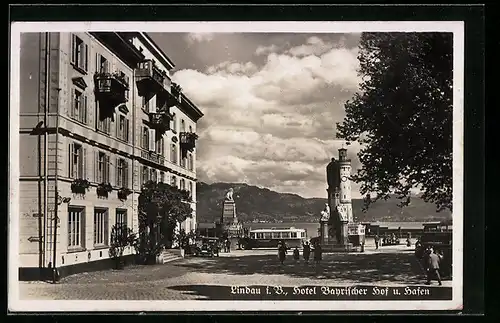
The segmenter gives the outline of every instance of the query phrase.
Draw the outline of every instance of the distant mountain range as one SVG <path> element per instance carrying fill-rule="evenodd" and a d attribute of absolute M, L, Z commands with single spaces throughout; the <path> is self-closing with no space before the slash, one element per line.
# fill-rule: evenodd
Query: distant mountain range
<path fill-rule="evenodd" d="M 296 194 L 280 193 L 267 189 L 241 183 L 217 183 L 209 184 L 202 182 L 197 182 L 197 209 L 198 223 L 212 223 L 219 220 L 222 213 L 222 204 L 228 189 L 233 188 L 238 219 L 243 222 L 261 221 L 270 222 L 317 222 L 327 200 L 320 198 L 304 198 Z M 356 221 L 369 222 L 415 222 L 438 221 L 452 218 L 449 211 L 436 212 L 435 204 L 426 203 L 418 196 L 412 198 L 410 206 L 402 208 L 398 207 L 399 200 L 394 197 L 384 201 L 378 201 L 370 206 L 367 212 L 362 212 L 363 199 L 352 199 L 353 213 Z"/>

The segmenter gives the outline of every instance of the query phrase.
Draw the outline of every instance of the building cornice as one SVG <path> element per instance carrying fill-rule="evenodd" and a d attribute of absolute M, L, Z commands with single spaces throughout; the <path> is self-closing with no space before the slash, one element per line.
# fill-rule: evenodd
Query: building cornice
<path fill-rule="evenodd" d="M 196 122 L 205 115 L 203 113 L 184 93 L 182 93 L 181 91 L 181 100 L 179 108 Z"/>

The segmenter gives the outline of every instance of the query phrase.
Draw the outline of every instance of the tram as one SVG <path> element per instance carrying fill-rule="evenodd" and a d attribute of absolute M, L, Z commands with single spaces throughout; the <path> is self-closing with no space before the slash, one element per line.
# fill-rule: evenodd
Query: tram
<path fill-rule="evenodd" d="M 287 246 L 291 248 L 302 247 L 303 242 L 307 239 L 307 230 L 293 227 L 285 228 L 271 228 L 249 230 L 247 237 L 240 239 L 240 244 L 243 249 L 264 248 L 277 248 L 280 241 L 284 241 Z"/>

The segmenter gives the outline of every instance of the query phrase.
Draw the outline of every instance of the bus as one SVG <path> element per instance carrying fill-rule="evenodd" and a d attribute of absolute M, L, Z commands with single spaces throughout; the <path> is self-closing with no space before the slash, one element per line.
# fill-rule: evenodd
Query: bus
<path fill-rule="evenodd" d="M 293 227 L 285 228 L 272 228 L 248 230 L 248 236 L 240 240 L 240 244 L 243 249 L 264 248 L 277 248 L 280 241 L 284 241 L 287 246 L 291 248 L 302 247 L 303 242 L 307 239 L 307 230 Z"/>

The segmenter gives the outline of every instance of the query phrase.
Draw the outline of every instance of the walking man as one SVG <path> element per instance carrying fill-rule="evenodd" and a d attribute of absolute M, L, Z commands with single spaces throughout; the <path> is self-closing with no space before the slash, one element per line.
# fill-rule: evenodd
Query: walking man
<path fill-rule="evenodd" d="M 375 235 L 374 239 L 375 243 L 376 250 L 378 250 L 379 246 L 379 241 L 380 239 L 378 235 Z"/>
<path fill-rule="evenodd" d="M 439 272 L 440 268 L 440 264 L 442 256 L 435 251 L 433 247 L 432 246 L 429 250 L 428 258 L 427 275 L 427 280 L 426 285 L 430 285 L 432 278 L 433 280 L 433 276 L 437 279 L 440 286 L 442 285 L 440 274 Z"/>
<path fill-rule="evenodd" d="M 305 263 L 308 263 L 310 256 L 310 250 L 311 252 L 310 246 L 308 242 L 306 242 L 303 246 L 303 257 L 305 261 Z"/>

